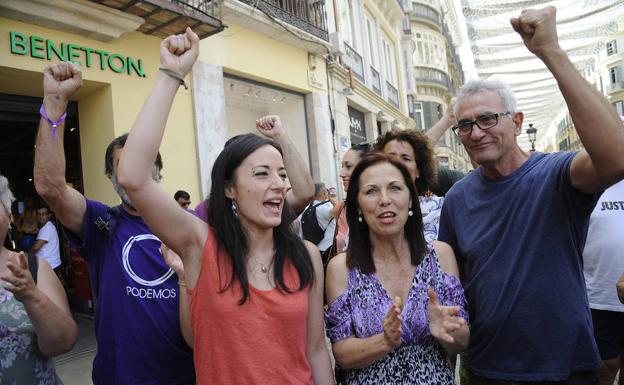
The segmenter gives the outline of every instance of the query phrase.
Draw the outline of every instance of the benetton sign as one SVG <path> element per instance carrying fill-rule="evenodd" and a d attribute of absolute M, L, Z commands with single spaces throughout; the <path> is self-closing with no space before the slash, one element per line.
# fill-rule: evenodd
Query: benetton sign
<path fill-rule="evenodd" d="M 70 61 L 77 63 L 89 68 L 94 64 L 99 64 L 100 70 L 110 70 L 116 73 L 125 73 L 129 75 L 135 74 L 140 77 L 146 77 L 141 59 L 135 60 L 134 58 L 116 53 L 111 53 L 101 50 L 81 46 L 69 43 L 56 43 L 51 40 L 36 36 L 28 36 L 19 32 L 10 32 L 10 45 L 12 54 L 21 55 L 29 55 L 34 58 L 49 60 Z"/>

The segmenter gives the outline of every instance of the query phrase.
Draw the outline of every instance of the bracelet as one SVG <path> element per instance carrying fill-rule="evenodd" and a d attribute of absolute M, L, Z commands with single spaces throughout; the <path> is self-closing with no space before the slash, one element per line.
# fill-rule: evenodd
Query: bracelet
<path fill-rule="evenodd" d="M 180 84 L 184 86 L 185 90 L 188 90 L 188 87 L 184 79 L 184 77 L 172 70 L 162 67 L 160 67 L 159 70 L 172 77 L 180 81 Z"/>
<path fill-rule="evenodd" d="M 45 109 L 44 104 L 42 104 L 39 111 L 40 115 L 51 125 L 52 129 L 52 136 L 54 137 L 56 134 L 57 127 L 63 122 L 65 121 L 67 113 L 66 111 L 55 121 L 53 122 L 48 116 Z"/>
<path fill-rule="evenodd" d="M 185 282 L 178 281 L 178 285 L 182 287 L 186 287 L 186 286 Z"/>

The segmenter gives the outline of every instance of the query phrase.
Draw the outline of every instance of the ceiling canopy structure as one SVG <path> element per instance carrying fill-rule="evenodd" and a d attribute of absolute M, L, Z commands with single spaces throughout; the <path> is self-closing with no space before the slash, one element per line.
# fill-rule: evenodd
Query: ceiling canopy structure
<path fill-rule="evenodd" d="M 468 36 L 474 57 L 477 72 L 480 78 L 498 78 L 508 83 L 514 91 L 518 100 L 518 108 L 525 114 L 524 129 L 531 123 L 538 128 L 538 141 L 562 109 L 564 101 L 553 77 L 544 64 L 525 47 L 519 35 L 514 31 L 509 22 L 510 18 L 518 16 L 524 8 L 542 8 L 553 4 L 557 9 L 557 27 L 560 45 L 567 53 L 579 71 L 586 74 L 592 72 L 596 64 L 597 54 L 604 46 L 607 37 L 618 32 L 618 24 L 624 20 L 624 0 L 561 0 L 551 1 L 529 0 L 461 0 L 462 11 L 466 20 Z M 530 148 L 527 135 L 523 133 L 519 139 L 520 146 L 526 149 Z"/>

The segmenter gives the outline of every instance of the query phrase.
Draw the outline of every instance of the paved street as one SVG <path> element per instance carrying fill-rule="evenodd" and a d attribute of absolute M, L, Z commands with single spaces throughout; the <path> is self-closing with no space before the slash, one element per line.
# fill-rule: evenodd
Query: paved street
<path fill-rule="evenodd" d="M 80 336 L 74 348 L 69 352 L 55 358 L 54 360 L 57 372 L 59 376 L 63 381 L 65 385 L 92 385 L 91 374 L 92 362 L 96 352 L 96 342 L 95 338 L 93 317 L 91 316 L 75 313 L 74 318 L 80 329 Z"/>
<path fill-rule="evenodd" d="M 75 347 L 69 352 L 54 359 L 57 372 L 65 385 L 92 385 L 91 374 L 92 362 L 96 352 L 96 343 L 94 329 L 94 322 L 92 316 L 75 313 L 74 317 L 80 329 L 80 335 Z M 456 378 L 458 384 L 458 370 L 456 370 Z M 614 384 L 617 385 L 617 377 Z"/>

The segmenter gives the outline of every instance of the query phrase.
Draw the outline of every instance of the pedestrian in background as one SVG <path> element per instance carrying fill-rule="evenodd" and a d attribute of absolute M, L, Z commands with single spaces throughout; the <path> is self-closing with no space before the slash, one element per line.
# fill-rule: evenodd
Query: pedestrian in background
<path fill-rule="evenodd" d="M 35 244 L 32 247 L 29 252 L 35 254 L 39 257 L 45 259 L 60 278 L 61 271 L 61 260 L 59 239 L 57 230 L 52 220 L 52 216 L 48 206 L 44 204 L 40 204 L 37 209 L 37 220 L 40 227 Z"/>
<path fill-rule="evenodd" d="M 324 183 L 315 183 L 315 194 L 312 201 L 297 219 L 301 222 L 301 228 L 303 239 L 311 242 L 319 248 L 321 255 L 324 255 L 325 251 L 331 246 L 335 229 L 335 221 L 331 214 L 333 206 L 328 198 L 328 193 Z"/>
<path fill-rule="evenodd" d="M 36 242 L 36 237 L 38 233 L 39 229 L 37 221 L 37 215 L 35 206 L 32 199 L 25 199 L 24 210 L 19 216 L 16 227 L 20 236 L 19 237 L 19 250 L 26 252 L 28 252 Z"/>
<path fill-rule="evenodd" d="M 601 359 L 599 375 L 601 385 L 612 385 L 619 369 L 620 373 L 619 385 L 624 385 L 624 305 L 620 302 L 616 292 L 613 287 L 624 270 L 624 239 L 622 232 L 624 225 L 624 181 L 620 181 L 604 191 L 597 203 L 590 217 L 588 231 L 583 254 L 584 275 L 593 324 L 594 336 Z"/>
<path fill-rule="evenodd" d="M 185 209 L 189 209 L 190 203 L 191 205 L 190 194 L 189 193 L 183 190 L 178 190 L 174 195 L 174 200 L 176 200 L 180 206 L 181 207 Z"/>
<path fill-rule="evenodd" d="M 0 251 L 0 384 L 39 384 L 62 385 L 62 381 L 57 376 L 51 358 L 68 351 L 73 347 L 78 336 L 78 328 L 71 315 L 65 292 L 59 280 L 45 259 L 31 255 L 27 257 L 23 252 L 17 253 L 2 247 Z M 10 208 L 14 199 L 6 178 L 0 174 L 0 238 L 5 239 L 11 220 Z"/>

